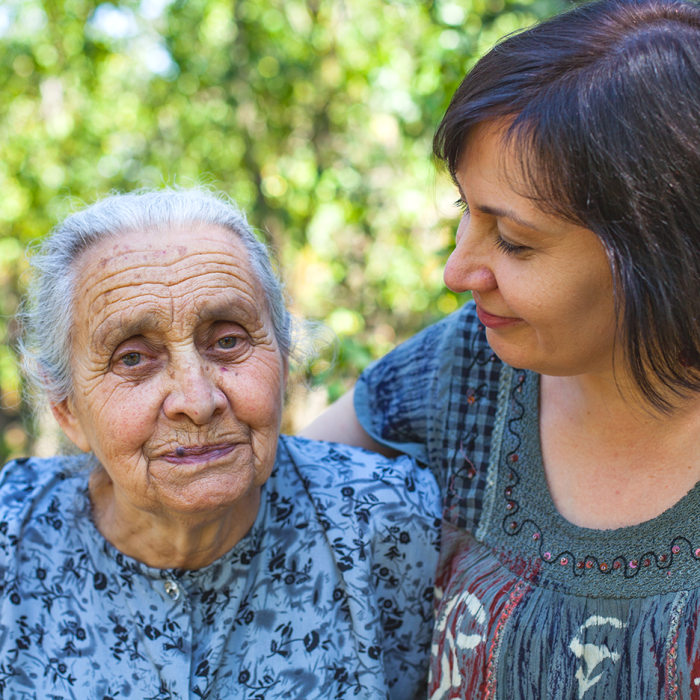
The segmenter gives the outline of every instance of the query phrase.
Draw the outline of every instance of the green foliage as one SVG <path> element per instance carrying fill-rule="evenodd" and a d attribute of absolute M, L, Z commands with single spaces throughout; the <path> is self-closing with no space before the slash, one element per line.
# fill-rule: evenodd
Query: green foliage
<path fill-rule="evenodd" d="M 233 195 L 247 210 L 252 222 L 274 246 L 298 313 L 326 320 L 340 338 L 339 362 L 329 392 L 335 399 L 366 364 L 424 325 L 455 309 L 460 301 L 443 287 L 441 275 L 457 213 L 451 206 L 450 184 L 434 175 L 430 158 L 430 138 L 455 88 L 475 59 L 500 37 L 554 11 L 554 0 L 454 0 L 417 2 L 404 0 L 179 0 L 175 2 L 123 0 L 118 6 L 77 0 L 8 0 L 0 3 L 0 113 L 0 381 L 2 398 L 0 458 L 28 450 L 18 398 L 18 382 L 8 349 L 14 331 L 7 323 L 17 304 L 24 264 L 21 249 L 44 234 L 78 202 L 89 202 L 105 192 L 170 183 L 206 182 Z M 324 376 L 323 369 L 315 368 L 311 376 Z"/>

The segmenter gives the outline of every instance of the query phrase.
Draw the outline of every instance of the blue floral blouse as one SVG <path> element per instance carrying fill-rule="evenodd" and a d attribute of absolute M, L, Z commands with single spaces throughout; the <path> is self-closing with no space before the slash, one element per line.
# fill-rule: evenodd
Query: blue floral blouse
<path fill-rule="evenodd" d="M 433 578 L 437 560 L 440 495 L 433 476 L 410 459 L 389 460 L 355 448 L 281 436 L 273 475 L 262 488 L 261 506 L 252 530 L 225 556 L 199 571 L 152 569 L 120 553 L 100 536 L 91 519 L 87 485 L 92 457 L 17 460 L 7 465 L 0 475 L 0 699 L 159 700 L 179 698 L 244 699 L 424 698 L 432 623 Z"/>

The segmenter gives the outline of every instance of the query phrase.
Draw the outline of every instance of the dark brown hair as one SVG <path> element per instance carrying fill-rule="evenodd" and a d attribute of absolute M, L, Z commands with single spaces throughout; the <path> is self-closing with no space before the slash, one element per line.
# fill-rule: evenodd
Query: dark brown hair
<path fill-rule="evenodd" d="M 484 56 L 459 86 L 434 138 L 434 152 L 455 178 L 470 128 L 481 122 L 505 117 L 512 120 L 506 138 L 517 147 L 527 188 L 542 209 L 589 228 L 601 238 L 609 257 L 615 282 L 618 319 L 629 368 L 642 394 L 658 409 L 669 409 L 672 404 L 658 382 L 679 397 L 700 389 L 700 127 L 700 5 L 686 0 L 604 0 L 583 5 L 506 39 Z"/>

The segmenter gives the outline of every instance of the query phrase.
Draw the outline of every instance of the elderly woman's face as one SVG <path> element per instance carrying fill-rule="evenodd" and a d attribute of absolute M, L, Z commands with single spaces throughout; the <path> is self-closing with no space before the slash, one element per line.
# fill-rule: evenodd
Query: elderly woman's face
<path fill-rule="evenodd" d="M 92 449 L 114 482 L 116 493 L 141 510 L 157 513 L 194 514 L 224 508 L 253 493 L 268 477 L 274 462 L 287 369 L 277 344 L 260 285 L 249 267 L 247 251 L 234 235 L 219 228 L 199 227 L 194 229 L 131 234 L 91 249 L 82 260 L 76 293 L 73 350 L 74 399 L 68 403 L 67 433 L 84 450 Z"/>

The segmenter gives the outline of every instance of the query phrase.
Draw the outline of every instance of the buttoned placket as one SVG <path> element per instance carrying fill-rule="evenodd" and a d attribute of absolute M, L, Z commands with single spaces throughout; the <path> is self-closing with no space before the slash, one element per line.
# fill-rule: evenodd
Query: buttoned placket
<path fill-rule="evenodd" d="M 192 610 L 187 590 L 182 581 L 169 576 L 151 579 L 151 590 L 156 593 L 160 603 L 154 606 L 158 617 L 159 635 L 152 639 L 147 640 L 149 645 L 155 645 L 157 652 L 152 658 L 170 658 L 158 668 L 159 677 L 176 697 L 189 699 L 191 695 L 191 667 L 193 659 L 193 643 Z"/>
<path fill-rule="evenodd" d="M 164 583 L 164 588 L 167 595 L 174 601 L 178 601 L 182 596 L 182 592 L 179 585 L 174 581 L 170 579 L 166 579 Z"/>

